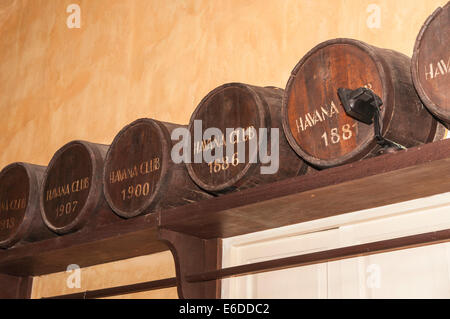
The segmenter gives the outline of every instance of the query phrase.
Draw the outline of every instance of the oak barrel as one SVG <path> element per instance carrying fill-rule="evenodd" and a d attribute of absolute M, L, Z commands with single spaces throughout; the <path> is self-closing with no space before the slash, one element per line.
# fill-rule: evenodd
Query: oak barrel
<path fill-rule="evenodd" d="M 20 242 L 31 242 L 49 238 L 55 236 L 44 224 L 41 217 L 39 202 L 40 189 L 45 167 L 21 162 L 16 162 L 5 167 L 0 173 L 0 248 L 8 248 Z"/>
<path fill-rule="evenodd" d="M 40 199 L 42 216 L 45 223 L 50 229 L 59 234 L 64 234 L 76 231 L 84 227 L 88 222 L 92 226 L 117 216 L 111 212 L 104 209 L 107 205 L 103 195 L 102 182 L 102 176 L 105 157 L 109 146 L 76 140 L 68 143 L 62 147 L 55 153 L 46 170 Z"/>
<path fill-rule="evenodd" d="M 171 123 L 162 122 L 147 118 L 141 118 L 124 127 L 115 137 L 106 156 L 106 162 L 103 175 L 104 191 L 105 197 L 111 209 L 121 217 L 128 218 L 142 214 L 154 212 L 183 205 L 212 197 L 198 188 L 190 179 L 183 163 L 175 164 L 171 158 L 172 143 L 171 136 L 172 131 L 183 126 Z"/>
<path fill-rule="evenodd" d="M 373 126 L 359 122 L 346 114 L 337 92 L 339 88 L 356 89 L 364 86 L 374 91 L 383 101 L 381 108 L 381 132 L 382 136 L 407 148 L 430 142 L 442 136 L 443 128 L 438 128 L 438 123 L 422 104 L 412 84 L 410 69 L 410 58 L 400 53 L 391 50 L 378 48 L 353 39 L 334 39 L 319 44 L 307 53 L 294 68 L 288 81 L 283 99 L 282 115 L 283 129 L 292 148 L 309 163 L 319 168 L 336 166 L 375 155 L 381 151 L 376 141 Z"/>
<path fill-rule="evenodd" d="M 411 67 L 413 81 L 416 89 L 421 99 L 427 108 L 437 117 L 443 121 L 447 127 L 450 125 L 450 1 L 443 8 L 439 7 L 426 21 L 422 27 L 417 37 L 414 50 Z"/>
<path fill-rule="evenodd" d="M 280 114 L 283 93 L 282 89 L 274 87 L 261 87 L 240 83 L 228 83 L 216 88 L 204 97 L 191 116 L 189 128 L 193 141 L 191 151 L 192 155 L 191 162 L 187 164 L 188 172 L 196 184 L 207 191 L 217 194 L 241 190 L 290 177 L 304 174 L 307 169 L 306 163 L 291 150 L 282 132 Z M 268 141 L 268 154 L 272 154 L 271 140 L 274 128 L 278 130 L 279 136 L 276 143 L 279 148 L 279 167 L 276 172 L 268 174 L 262 174 L 261 168 L 270 164 L 262 162 L 258 154 L 263 141 Z M 214 155 L 220 150 L 223 155 L 222 159 L 216 160 L 203 160 L 195 162 L 195 156 L 203 154 L 207 151 Z M 212 128 L 218 128 L 223 135 L 208 139 L 203 139 L 205 130 Z M 260 135 L 260 128 L 267 129 L 267 138 Z M 250 143 L 255 143 L 256 147 L 250 148 Z M 227 154 L 226 149 L 228 147 L 233 150 Z M 245 159 L 238 160 L 240 155 L 244 155 Z M 196 121 L 202 125 L 196 129 Z M 253 129 L 255 134 L 251 134 L 250 129 Z"/>

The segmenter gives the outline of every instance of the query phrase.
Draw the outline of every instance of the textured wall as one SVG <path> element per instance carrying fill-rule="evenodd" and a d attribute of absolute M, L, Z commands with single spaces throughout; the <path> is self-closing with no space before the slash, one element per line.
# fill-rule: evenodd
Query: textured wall
<path fill-rule="evenodd" d="M 284 88 L 292 69 L 306 52 L 321 41 L 337 37 L 349 37 L 359 39 L 378 46 L 392 48 L 411 56 L 415 38 L 425 20 L 437 6 L 446 4 L 445 0 L 155 0 L 0 0 L 0 143 L 0 168 L 14 161 L 24 161 L 46 165 L 56 150 L 74 138 L 109 144 L 123 126 L 140 117 L 153 117 L 160 120 L 187 123 L 191 113 L 205 94 L 217 86 L 227 82 L 241 82 L 259 85 L 271 85 Z M 65 280 L 65 273 L 39 277 L 35 282 L 34 297 L 47 296 L 60 293 Z M 141 271 L 156 256 L 150 256 L 131 264 L 128 260 L 120 265 L 134 265 L 121 275 L 120 284 L 145 279 L 134 277 L 133 273 Z M 65 10 L 72 2 L 81 6 L 81 29 L 69 29 L 65 23 L 69 15 Z M 110 281 L 110 272 L 117 264 L 109 264 L 96 269 L 101 273 L 91 286 L 99 288 L 117 284 Z M 376 4 L 380 9 L 380 28 L 369 28 L 372 12 L 367 12 L 369 4 Z M 158 261 L 173 270 L 173 260 L 166 258 Z M 151 280 L 159 276 L 157 271 L 152 275 L 148 274 L 145 280 Z M 173 288 L 161 296 L 176 296 Z"/>
<path fill-rule="evenodd" d="M 62 272 L 44 276 L 34 277 L 32 293 L 32 298 L 38 298 L 82 292 L 89 290 L 93 290 L 137 283 L 168 278 L 175 277 L 175 270 L 171 253 L 168 251 L 148 256 L 144 256 L 106 264 L 83 268 L 80 274 L 80 288 L 68 288 L 67 281 L 71 282 L 71 273 Z M 138 293 L 134 293 L 121 296 L 115 296 L 110 298 L 155 298 L 174 299 L 178 298 L 177 288 L 169 288 Z"/>
<path fill-rule="evenodd" d="M 335 37 L 352 37 L 379 46 L 392 48 L 411 56 L 416 35 L 428 15 L 439 5 L 446 4 L 445 0 L 181 0 L 162 1 L 158 0 L 1 0 L 0 5 L 0 108 L 2 114 L 0 121 L 0 167 L 14 161 L 27 161 L 46 165 L 56 150 L 71 139 L 83 139 L 108 144 L 123 126 L 139 117 L 153 117 L 161 120 L 186 123 L 191 113 L 203 96 L 215 87 L 226 82 L 236 81 L 260 85 L 272 85 L 284 88 L 290 72 L 301 57 L 317 43 Z M 72 2 L 81 6 L 81 29 L 69 29 L 66 24 L 67 16 L 66 8 Z M 367 28 L 368 4 L 377 4 L 381 10 L 381 25 L 379 29 Z"/>

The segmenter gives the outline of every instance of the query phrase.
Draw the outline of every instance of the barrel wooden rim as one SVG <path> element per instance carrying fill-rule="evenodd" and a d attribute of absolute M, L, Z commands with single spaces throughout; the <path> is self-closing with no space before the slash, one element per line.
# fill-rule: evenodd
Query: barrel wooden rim
<path fill-rule="evenodd" d="M 45 172 L 42 185 L 40 200 L 41 215 L 45 225 L 53 231 L 59 234 L 66 234 L 81 229 L 86 223 L 89 215 L 93 213 L 99 201 L 102 194 L 101 173 L 102 165 L 101 154 L 92 144 L 92 143 L 80 140 L 75 140 L 66 144 L 57 151 L 53 156 Z M 76 217 L 72 222 L 62 227 L 56 227 L 49 222 L 45 213 L 44 201 L 45 193 L 45 187 L 48 175 L 55 162 L 60 156 L 61 154 L 74 145 L 81 145 L 87 150 L 92 160 L 92 178 L 89 192 L 85 204 Z"/>
<path fill-rule="evenodd" d="M 208 93 L 201 101 L 192 114 L 189 123 L 188 130 L 191 131 L 192 126 L 197 117 L 197 115 L 211 97 L 229 87 L 237 87 L 247 91 L 253 98 L 257 107 L 257 111 L 259 116 L 259 126 L 269 128 L 271 121 L 268 103 L 259 97 L 260 96 L 253 90 L 251 85 L 235 82 L 221 85 Z M 254 163 L 250 163 L 250 158 L 254 159 L 257 155 L 257 152 L 250 157 L 249 161 L 239 173 L 231 179 L 224 183 L 216 185 L 210 185 L 205 183 L 198 178 L 192 166 L 192 163 L 187 163 L 186 166 L 189 174 L 196 184 L 204 190 L 212 192 L 217 192 L 224 191 L 238 185 L 240 181 L 244 179 L 244 177 L 251 174 L 257 168 L 258 164 Z M 258 142 L 258 149 L 260 146 L 260 139 Z M 267 136 L 270 140 L 270 131 Z M 191 143 L 194 143 L 193 139 Z"/>
<path fill-rule="evenodd" d="M 25 212 L 24 217 L 16 231 L 7 239 L 0 242 L 0 248 L 8 248 L 12 246 L 21 240 L 26 234 L 30 227 L 35 216 L 36 211 L 39 209 L 38 201 L 39 199 L 39 192 L 32 192 L 33 189 L 39 190 L 40 186 L 36 175 L 31 168 L 30 164 L 22 162 L 17 162 L 9 164 L 0 171 L 0 180 L 6 172 L 11 169 L 16 167 L 20 167 L 24 169 L 29 179 L 29 192 L 27 200 L 27 207 Z"/>
<path fill-rule="evenodd" d="M 126 131 L 138 125 L 144 124 L 148 124 L 155 128 L 160 138 L 162 149 L 161 172 L 160 179 L 152 195 L 146 200 L 146 204 L 134 212 L 128 212 L 116 207 L 110 195 L 104 186 L 104 195 L 108 204 L 115 213 L 120 216 L 126 218 L 132 218 L 152 209 L 156 206 L 166 189 L 169 176 L 168 171 L 168 164 L 170 153 L 168 144 L 171 138 L 169 133 L 162 123 L 154 119 L 146 118 L 142 118 L 132 122 L 121 129 L 112 142 L 105 158 L 105 163 L 102 175 L 103 185 L 106 185 L 108 179 L 107 172 L 109 166 L 111 153 L 121 137 Z"/>
<path fill-rule="evenodd" d="M 394 91 L 394 86 L 391 79 L 389 66 L 377 55 L 377 52 L 381 52 L 386 49 L 377 48 L 361 41 L 345 38 L 337 38 L 320 43 L 309 51 L 297 64 L 294 68 L 288 81 L 283 95 L 281 111 L 282 113 L 282 124 L 285 135 L 288 142 L 297 154 L 310 164 L 319 168 L 325 168 L 345 164 L 352 161 L 362 159 L 378 147 L 376 141 L 374 131 L 370 132 L 365 141 L 352 151 L 336 159 L 326 160 L 317 159 L 303 151 L 297 143 L 291 132 L 288 121 L 288 109 L 289 95 L 291 88 L 295 81 L 296 75 L 303 65 L 311 56 L 319 50 L 327 46 L 332 45 L 339 44 L 355 46 L 365 52 L 373 61 L 376 66 L 382 84 L 383 98 L 383 107 L 381 111 L 382 117 L 382 136 L 388 131 L 393 115 L 393 108 L 395 96 L 392 92 Z"/>
<path fill-rule="evenodd" d="M 423 37 L 429 26 L 434 20 L 442 11 L 447 9 L 450 10 L 450 1 L 443 7 L 438 7 L 427 19 L 423 25 L 416 39 L 413 52 L 411 67 L 412 78 L 414 86 L 420 98 L 427 108 L 437 117 L 446 123 L 447 127 L 449 124 L 450 114 L 450 110 L 445 110 L 436 105 L 430 98 L 425 91 L 420 82 L 419 77 L 419 59 L 420 47 Z"/>

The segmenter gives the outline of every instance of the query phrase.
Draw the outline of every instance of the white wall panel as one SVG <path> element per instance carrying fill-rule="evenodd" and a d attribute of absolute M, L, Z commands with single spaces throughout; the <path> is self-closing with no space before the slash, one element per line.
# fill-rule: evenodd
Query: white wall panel
<path fill-rule="evenodd" d="M 226 279 L 223 281 L 222 298 L 450 298 L 450 243 L 433 245 L 331 262 Z M 375 208 L 276 229 L 231 238 L 223 240 L 223 267 L 228 267 L 320 251 L 450 228 L 450 192 L 417 200 Z"/>

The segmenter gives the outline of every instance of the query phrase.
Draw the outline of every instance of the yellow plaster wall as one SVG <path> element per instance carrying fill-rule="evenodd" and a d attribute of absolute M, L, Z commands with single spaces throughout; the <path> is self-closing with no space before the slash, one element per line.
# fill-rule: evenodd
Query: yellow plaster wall
<path fill-rule="evenodd" d="M 218 85 L 232 81 L 284 87 L 291 71 L 300 58 L 317 43 L 334 37 L 352 37 L 379 46 L 392 48 L 411 56 L 416 35 L 426 18 L 437 6 L 446 4 L 445 0 L 150 0 L 0 0 L 0 7 L 0 150 L 0 167 L 14 161 L 25 161 L 46 165 L 56 150 L 71 139 L 82 139 L 108 144 L 123 126 L 139 117 L 153 117 L 161 120 L 186 123 L 197 104 L 206 93 Z M 72 3 L 80 4 L 81 11 L 81 29 L 69 29 L 66 24 L 67 16 L 66 7 Z M 381 29 L 367 28 L 367 6 L 373 2 L 381 7 Z"/>
<path fill-rule="evenodd" d="M 0 168 L 14 161 L 23 161 L 46 165 L 58 148 L 75 138 L 109 144 L 123 126 L 140 117 L 152 117 L 165 121 L 187 123 L 191 113 L 202 98 L 215 87 L 226 82 L 237 82 L 284 87 L 292 69 L 306 52 L 321 41 L 337 37 L 351 37 L 379 46 L 394 49 L 411 56 L 416 36 L 425 20 L 437 7 L 445 4 L 447 0 L 163 0 L 0 0 Z M 35 297 L 61 293 L 61 278 L 65 273 L 36 278 L 33 293 Z M 120 275 L 121 284 L 145 279 L 134 275 L 144 270 L 143 265 L 158 257 L 146 256 L 141 260 L 120 262 L 130 270 Z M 116 264 L 97 266 L 89 282 L 99 288 L 114 284 L 109 272 Z M 79 4 L 81 9 L 81 29 L 69 29 L 65 23 L 69 14 L 65 9 L 72 3 Z M 381 28 L 371 30 L 367 24 L 369 4 L 377 4 L 381 10 Z M 172 258 L 163 258 L 158 262 L 173 270 Z M 175 297 L 173 289 L 160 296 Z M 161 275 L 156 272 L 145 277 L 150 280 Z"/>
<path fill-rule="evenodd" d="M 82 268 L 80 275 L 80 288 L 69 288 L 67 281 L 71 281 L 70 276 L 74 273 L 66 272 L 62 272 L 48 275 L 33 277 L 32 298 L 38 298 L 75 293 L 138 283 L 143 282 L 175 277 L 175 269 L 171 252 L 167 251 L 148 256 L 144 256 L 106 264 Z M 110 297 L 111 298 L 143 298 L 174 299 L 178 298 L 177 289 L 175 287 L 163 289 Z"/>

